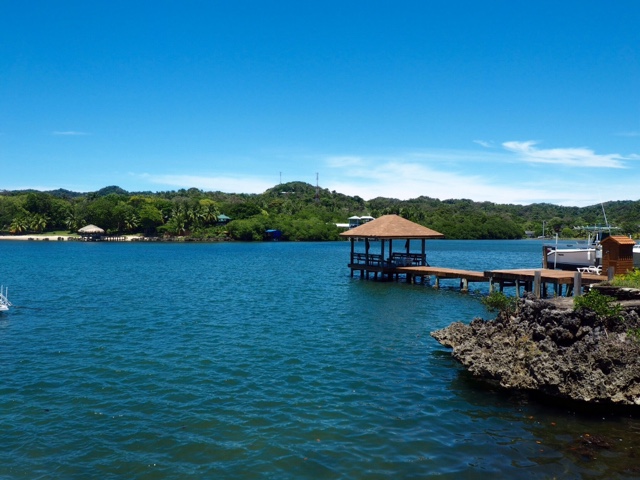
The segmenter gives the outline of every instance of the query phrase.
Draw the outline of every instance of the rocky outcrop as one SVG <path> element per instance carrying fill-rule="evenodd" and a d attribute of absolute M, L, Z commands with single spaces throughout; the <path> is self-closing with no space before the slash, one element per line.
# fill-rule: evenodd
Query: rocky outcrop
<path fill-rule="evenodd" d="M 640 405 L 640 323 L 638 302 L 622 302 L 623 310 L 619 318 L 601 318 L 592 311 L 581 309 L 576 311 L 561 302 L 546 301 L 527 296 L 519 301 L 518 312 L 512 316 L 500 315 L 493 320 L 474 319 L 470 324 L 454 323 L 446 328 L 430 334 L 442 344 L 452 348 L 454 357 L 476 376 L 495 381 L 505 388 L 536 391 L 567 399 L 607 404 L 628 405 Z"/>

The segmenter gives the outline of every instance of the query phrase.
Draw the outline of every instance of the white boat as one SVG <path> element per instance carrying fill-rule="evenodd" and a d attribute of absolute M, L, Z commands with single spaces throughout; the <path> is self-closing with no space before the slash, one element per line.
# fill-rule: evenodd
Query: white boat
<path fill-rule="evenodd" d="M 549 246 L 545 247 L 546 264 L 547 268 L 565 270 L 576 270 L 580 268 L 596 266 L 597 246 L 588 245 L 584 247 L 566 247 L 556 246 L 558 247 Z"/>
<path fill-rule="evenodd" d="M 601 251 L 599 247 L 600 242 L 608 235 L 598 235 L 594 241 L 591 240 L 583 246 L 566 245 L 562 246 L 557 244 L 554 246 L 546 245 L 544 251 L 547 268 L 566 270 L 581 270 L 587 267 L 596 267 L 601 265 L 602 259 Z M 635 268 L 640 268 L 640 244 L 633 245 L 633 264 Z"/>
<path fill-rule="evenodd" d="M 8 288 L 6 288 L 2 286 L 0 286 L 0 312 L 8 311 L 10 306 L 12 306 L 7 297 L 8 293 Z"/>
<path fill-rule="evenodd" d="M 602 261 L 600 242 L 610 234 L 610 231 L 615 227 L 582 227 L 582 230 L 590 231 L 588 240 L 583 245 L 566 244 L 562 245 L 558 244 L 557 237 L 555 245 L 545 245 L 544 252 L 547 268 L 565 270 L 576 270 L 588 267 L 596 267 L 600 265 Z"/>

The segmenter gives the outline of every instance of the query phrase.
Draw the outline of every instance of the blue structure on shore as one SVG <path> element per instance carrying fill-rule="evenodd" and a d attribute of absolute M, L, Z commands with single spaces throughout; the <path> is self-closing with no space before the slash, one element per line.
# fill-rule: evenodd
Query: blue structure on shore
<path fill-rule="evenodd" d="M 278 241 L 281 239 L 282 235 L 282 231 L 275 229 L 270 229 L 265 231 L 265 236 L 267 240 Z"/>

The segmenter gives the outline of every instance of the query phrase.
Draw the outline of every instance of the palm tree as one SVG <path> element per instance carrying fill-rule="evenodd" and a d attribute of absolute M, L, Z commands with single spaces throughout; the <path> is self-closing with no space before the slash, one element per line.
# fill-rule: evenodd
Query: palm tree
<path fill-rule="evenodd" d="M 188 222 L 189 226 L 197 226 L 200 222 L 200 209 L 196 206 L 190 205 L 186 207 L 184 216 L 186 221 Z"/>
<path fill-rule="evenodd" d="M 14 234 L 18 234 L 26 232 L 28 228 L 28 224 L 25 218 L 23 217 L 17 217 L 19 218 L 14 218 L 9 228 L 10 233 Z"/>
<path fill-rule="evenodd" d="M 37 213 L 32 215 L 31 220 L 31 227 L 36 233 L 40 233 L 45 230 L 49 222 L 49 218 L 46 215 Z"/>
<path fill-rule="evenodd" d="M 70 232 L 75 232 L 81 227 L 84 222 L 82 215 L 75 209 L 71 209 L 67 214 L 65 221 L 65 225 L 66 225 Z"/>
<path fill-rule="evenodd" d="M 184 214 L 179 213 L 171 217 L 171 218 L 166 224 L 166 228 L 169 233 L 177 235 L 182 235 L 186 233 L 186 218 Z"/>
<path fill-rule="evenodd" d="M 216 223 L 218 218 L 219 212 L 215 204 L 206 204 L 201 206 L 201 217 L 204 223 L 208 225 Z"/>
<path fill-rule="evenodd" d="M 139 226 L 140 222 L 138 217 L 135 213 L 131 212 L 125 216 L 124 221 L 124 225 L 125 229 L 131 232 L 132 232 Z"/>

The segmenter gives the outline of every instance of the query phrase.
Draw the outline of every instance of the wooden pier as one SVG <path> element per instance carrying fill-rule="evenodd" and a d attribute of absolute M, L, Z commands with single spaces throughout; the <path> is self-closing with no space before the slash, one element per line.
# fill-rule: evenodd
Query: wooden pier
<path fill-rule="evenodd" d="M 489 278 L 482 272 L 457 269 L 441 267 L 421 266 L 417 267 L 396 267 L 396 273 L 406 275 L 408 282 L 413 283 L 417 277 L 423 279 L 426 277 L 435 277 L 434 288 L 440 288 L 440 279 L 459 279 L 460 283 L 460 289 L 464 292 L 468 291 L 468 286 L 470 282 L 475 282 L 484 283 L 489 282 Z"/>
<path fill-rule="evenodd" d="M 491 292 L 497 282 L 501 292 L 506 285 L 516 287 L 516 295 L 519 295 L 520 287 L 523 287 L 526 292 L 533 292 L 538 298 L 547 296 L 547 286 L 552 285 L 555 296 L 562 296 L 564 286 L 567 295 L 580 295 L 583 288 L 607 280 L 609 276 L 591 273 L 587 273 L 576 271 L 571 271 L 548 269 L 528 269 L 496 270 L 484 272 L 485 276 L 489 277 Z"/>
<path fill-rule="evenodd" d="M 471 282 L 489 283 L 489 292 L 494 291 L 497 286 L 501 292 L 506 287 L 515 287 L 517 297 L 522 289 L 526 292 L 532 292 L 538 297 L 544 297 L 548 295 L 548 286 L 552 286 L 554 296 L 563 296 L 563 287 L 567 295 L 580 293 L 585 286 L 589 286 L 607 280 L 607 275 L 548 269 L 517 269 L 495 270 L 481 272 L 441 267 L 420 266 L 416 267 L 395 267 L 393 274 L 406 274 L 407 281 L 412 283 L 415 278 L 435 277 L 434 288 L 440 288 L 440 279 L 459 279 L 461 291 L 466 292 Z"/>
<path fill-rule="evenodd" d="M 606 275 L 600 275 L 593 273 L 556 270 L 544 268 L 536 269 L 520 269 L 481 271 L 474 271 L 451 268 L 431 266 L 427 264 L 425 241 L 431 238 L 443 238 L 442 234 L 394 215 L 386 215 L 340 234 L 351 241 L 350 260 L 348 266 L 353 277 L 355 272 L 360 272 L 360 278 L 367 279 L 373 274 L 374 279 L 393 280 L 405 275 L 407 282 L 413 283 L 417 280 L 425 280 L 435 277 L 434 287 L 439 288 L 441 279 L 457 279 L 460 283 L 460 289 L 464 292 L 469 291 L 469 282 L 489 283 L 489 291 L 493 292 L 497 285 L 501 292 L 506 287 L 515 287 L 518 297 L 522 288 L 526 292 L 533 292 L 538 298 L 547 296 L 547 289 L 551 284 L 555 296 L 561 296 L 564 288 L 567 295 L 580 295 L 584 287 L 607 280 L 612 271 Z M 412 253 L 410 241 L 421 241 L 420 253 Z M 364 252 L 356 252 L 355 242 L 363 239 Z M 399 250 L 397 246 L 400 240 L 404 240 Z M 377 241 L 376 248 L 372 248 L 372 241 Z"/>

